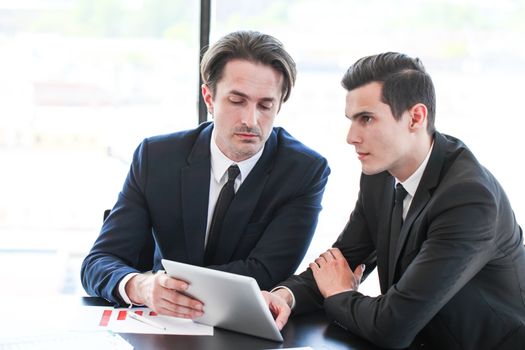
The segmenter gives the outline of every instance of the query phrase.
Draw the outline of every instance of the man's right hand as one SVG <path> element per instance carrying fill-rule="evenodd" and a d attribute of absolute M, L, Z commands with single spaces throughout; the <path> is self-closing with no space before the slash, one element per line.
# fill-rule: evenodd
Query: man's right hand
<path fill-rule="evenodd" d="M 275 319 L 276 325 L 280 331 L 286 324 L 291 313 L 291 296 L 289 292 L 285 289 L 278 289 L 271 293 L 266 291 L 262 291 L 263 296 L 265 300 L 268 305 L 271 312 Z"/>
<path fill-rule="evenodd" d="M 155 274 L 139 274 L 132 277 L 125 285 L 125 290 L 132 303 L 139 305 L 145 305 L 159 314 L 192 319 L 203 315 L 203 303 L 184 294 L 188 287 L 188 283 L 178 280 L 163 273 Z"/>

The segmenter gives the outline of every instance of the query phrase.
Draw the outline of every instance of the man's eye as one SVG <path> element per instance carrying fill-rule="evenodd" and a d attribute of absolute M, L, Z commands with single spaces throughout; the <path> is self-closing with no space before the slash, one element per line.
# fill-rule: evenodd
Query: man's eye
<path fill-rule="evenodd" d="M 241 104 L 243 101 L 239 99 L 230 99 L 229 101 L 234 104 Z"/>
<path fill-rule="evenodd" d="M 265 103 L 267 104 L 260 104 L 260 108 L 264 110 L 270 110 L 273 106 L 273 104 L 269 103 Z"/>

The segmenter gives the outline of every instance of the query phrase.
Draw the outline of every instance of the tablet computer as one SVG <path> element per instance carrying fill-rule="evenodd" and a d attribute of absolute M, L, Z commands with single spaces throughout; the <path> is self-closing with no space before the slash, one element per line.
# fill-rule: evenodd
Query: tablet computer
<path fill-rule="evenodd" d="M 254 278 L 201 267 L 163 259 L 162 263 L 168 275 L 189 283 L 189 287 L 186 293 L 204 303 L 204 315 L 193 320 L 196 322 L 272 340 L 282 342 L 283 338 L 279 330 Z"/>

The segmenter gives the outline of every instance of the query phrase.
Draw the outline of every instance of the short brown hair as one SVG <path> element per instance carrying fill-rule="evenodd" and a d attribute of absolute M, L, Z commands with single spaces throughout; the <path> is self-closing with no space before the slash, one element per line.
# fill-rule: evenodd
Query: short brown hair
<path fill-rule="evenodd" d="M 287 101 L 289 97 L 296 78 L 296 65 L 292 58 L 284 48 L 282 43 L 272 36 L 255 31 L 236 31 L 221 38 L 206 51 L 202 59 L 200 69 L 203 82 L 208 85 L 214 96 L 216 89 L 216 85 L 220 81 L 225 65 L 230 61 L 236 59 L 241 59 L 270 66 L 282 74 L 283 78 L 281 101 L 283 102 Z"/>

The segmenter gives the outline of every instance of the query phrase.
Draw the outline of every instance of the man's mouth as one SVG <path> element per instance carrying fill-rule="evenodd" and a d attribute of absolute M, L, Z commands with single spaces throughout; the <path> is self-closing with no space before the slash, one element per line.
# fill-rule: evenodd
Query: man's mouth
<path fill-rule="evenodd" d="M 365 158 L 369 155 L 369 153 L 361 152 L 357 152 L 358 158 L 359 160 L 363 160 Z"/>
<path fill-rule="evenodd" d="M 250 138 L 248 139 L 258 138 L 259 136 L 258 134 L 252 133 L 235 133 L 235 135 L 243 138 Z"/>

